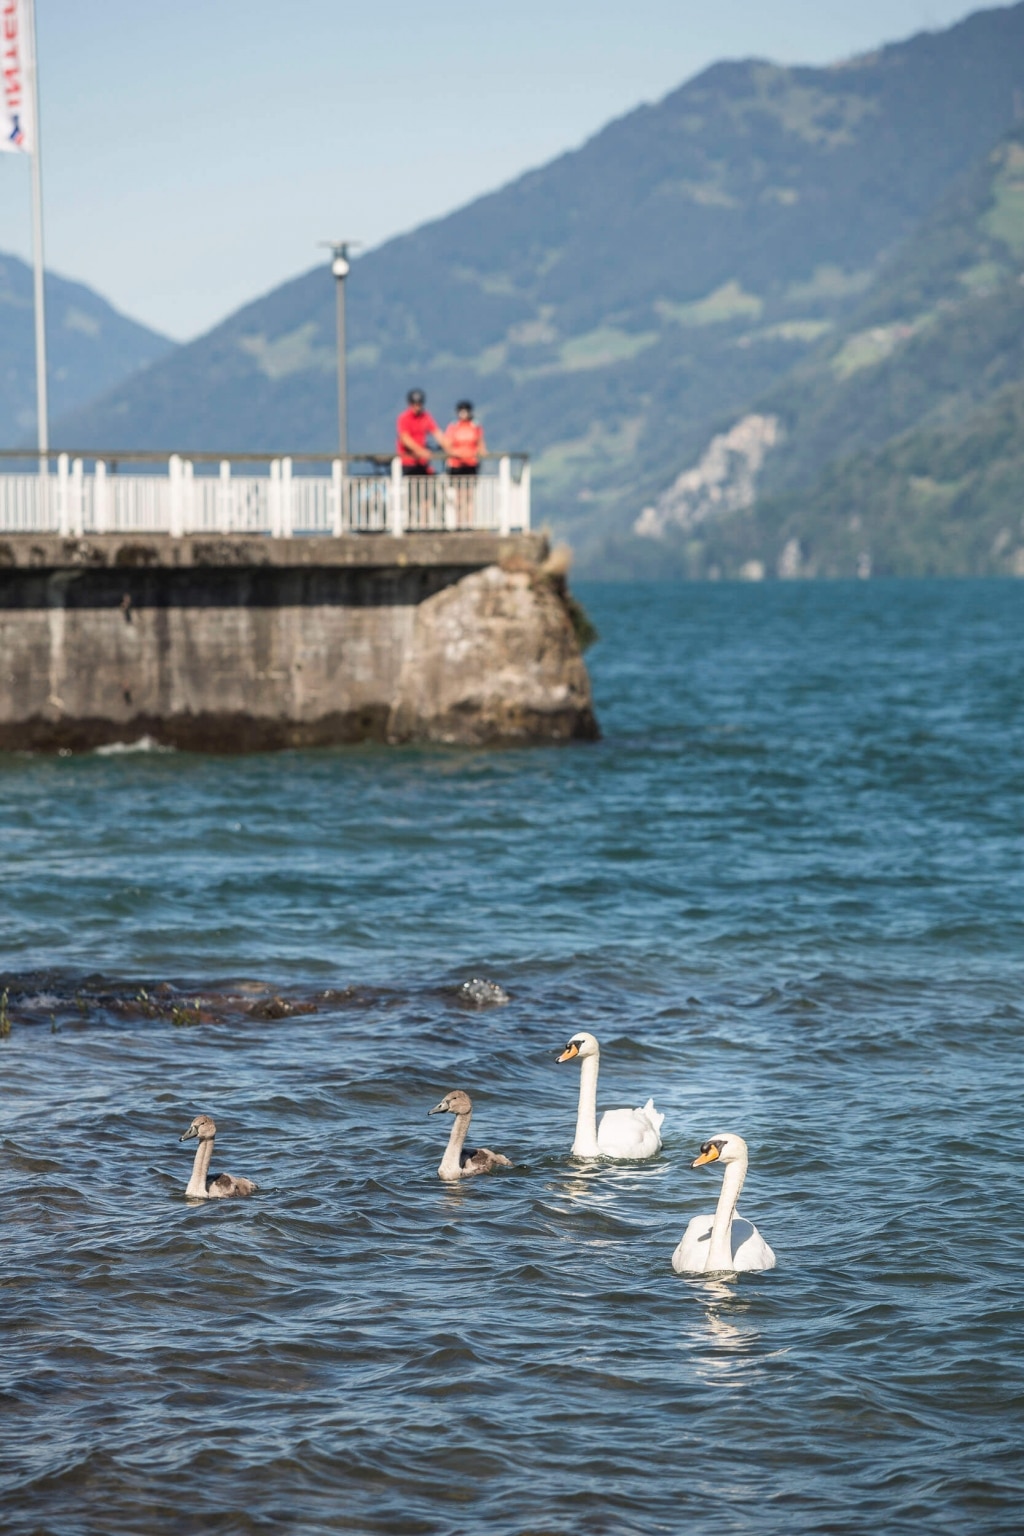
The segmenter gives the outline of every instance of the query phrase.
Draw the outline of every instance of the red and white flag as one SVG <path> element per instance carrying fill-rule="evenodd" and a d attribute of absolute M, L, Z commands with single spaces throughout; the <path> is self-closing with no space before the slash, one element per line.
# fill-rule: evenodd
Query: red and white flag
<path fill-rule="evenodd" d="M 0 151 L 30 153 L 35 149 L 35 127 L 33 117 L 30 73 L 31 69 L 31 30 L 28 0 L 0 0 Z"/>

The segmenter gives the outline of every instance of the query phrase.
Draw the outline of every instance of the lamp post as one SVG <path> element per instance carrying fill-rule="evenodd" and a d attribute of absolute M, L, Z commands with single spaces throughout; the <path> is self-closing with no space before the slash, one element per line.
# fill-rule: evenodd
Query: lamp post
<path fill-rule="evenodd" d="M 331 271 L 336 283 L 337 370 L 338 376 L 338 445 L 343 464 L 348 451 L 347 414 L 346 323 L 345 300 L 345 281 L 350 271 L 349 251 L 360 242 L 349 240 L 320 242 L 332 251 Z"/>

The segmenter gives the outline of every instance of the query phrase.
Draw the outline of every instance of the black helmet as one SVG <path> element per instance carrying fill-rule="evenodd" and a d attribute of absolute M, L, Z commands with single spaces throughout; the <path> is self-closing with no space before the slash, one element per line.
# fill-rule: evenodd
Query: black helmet
<path fill-rule="evenodd" d="M 425 403 L 426 396 L 423 390 L 418 388 L 413 388 L 408 391 L 407 396 L 407 403 L 411 405 L 421 405 Z"/>
<path fill-rule="evenodd" d="M 472 414 L 474 408 L 472 402 L 468 400 L 459 400 L 456 405 L 456 412 L 458 413 L 464 410 L 468 411 Z"/>

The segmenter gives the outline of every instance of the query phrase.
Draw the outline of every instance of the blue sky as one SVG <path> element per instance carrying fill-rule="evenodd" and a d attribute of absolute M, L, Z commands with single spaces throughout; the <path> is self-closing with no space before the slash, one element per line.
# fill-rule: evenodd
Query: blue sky
<path fill-rule="evenodd" d="M 667 92 L 718 58 L 760 56 L 787 63 L 826 63 L 929 28 L 939 29 L 982 7 L 957 0 L 718 0 L 714 5 L 678 0 L 525 0 L 431 7 L 405 0 L 358 4 L 333 0 L 36 0 L 41 65 L 47 265 L 96 288 L 126 312 L 182 340 L 203 331 L 236 307 L 316 263 L 318 239 L 358 235 L 370 246 L 449 210 L 578 144 L 610 119 Z M 29 251 L 29 168 L 15 156 L 0 154 L 0 250 Z"/>

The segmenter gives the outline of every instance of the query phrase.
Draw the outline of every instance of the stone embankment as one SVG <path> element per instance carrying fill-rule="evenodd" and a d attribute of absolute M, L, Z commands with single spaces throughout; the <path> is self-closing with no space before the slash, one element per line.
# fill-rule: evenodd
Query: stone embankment
<path fill-rule="evenodd" d="M 0 538 L 0 750 L 77 750 L 145 738 L 183 749 L 237 752 L 371 740 L 493 745 L 592 739 L 599 734 L 561 561 L 552 558 L 543 535 L 454 534 L 285 539 L 106 535 L 83 538 L 22 535 Z"/>

